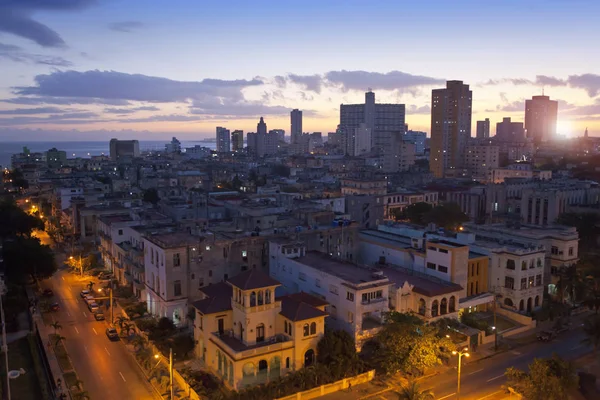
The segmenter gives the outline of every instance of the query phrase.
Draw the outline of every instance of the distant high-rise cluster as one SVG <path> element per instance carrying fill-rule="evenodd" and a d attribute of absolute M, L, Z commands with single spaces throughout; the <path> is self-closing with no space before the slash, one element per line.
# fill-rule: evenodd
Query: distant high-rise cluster
<path fill-rule="evenodd" d="M 216 127 L 216 151 L 220 153 L 231 152 L 231 143 L 230 130 L 223 127 Z"/>
<path fill-rule="evenodd" d="M 267 126 L 262 116 L 260 119 L 257 125 L 257 132 L 249 132 L 247 135 L 247 141 L 248 153 L 257 157 L 263 157 L 267 155 L 272 155 L 277 153 L 280 133 L 276 131 L 271 131 L 267 132 Z"/>

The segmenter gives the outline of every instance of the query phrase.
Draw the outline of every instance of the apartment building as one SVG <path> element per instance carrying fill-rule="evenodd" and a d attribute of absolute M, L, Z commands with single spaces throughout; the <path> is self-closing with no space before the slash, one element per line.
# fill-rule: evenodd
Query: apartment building
<path fill-rule="evenodd" d="M 424 192 L 403 192 L 389 193 L 383 196 L 384 216 L 385 219 L 393 219 L 396 210 L 402 211 L 407 206 L 421 202 L 424 202 L 434 206 L 438 204 L 438 192 L 426 191 Z"/>
<path fill-rule="evenodd" d="M 197 358 L 220 378 L 229 387 L 237 390 L 253 385 L 266 383 L 286 374 L 313 365 L 316 361 L 317 345 L 324 333 L 327 303 L 321 299 L 305 293 L 298 293 L 277 297 L 274 292 L 280 286 L 280 282 L 257 270 L 248 270 L 224 282 L 202 288 L 202 299 L 193 303 L 196 314 L 194 322 L 195 353 Z"/>
<path fill-rule="evenodd" d="M 500 159 L 499 154 L 499 146 L 483 145 L 467 145 L 465 154 L 464 167 L 471 173 L 473 178 L 483 182 L 490 181 L 491 171 L 499 167 L 499 163 Z"/>
<path fill-rule="evenodd" d="M 283 284 L 282 290 L 286 293 L 305 292 L 322 299 L 328 303 L 327 310 L 329 317 L 326 324 L 332 329 L 343 329 L 354 337 L 358 349 L 360 349 L 363 343 L 377 333 L 382 325 L 384 313 L 389 311 L 389 293 L 390 281 L 381 271 L 361 267 L 353 263 L 336 259 L 324 253 L 313 251 L 307 252 L 305 244 L 286 240 L 271 240 L 269 244 L 270 264 L 270 276 Z"/>
<path fill-rule="evenodd" d="M 341 192 L 343 196 L 348 195 L 383 195 L 387 193 L 387 180 L 383 179 L 352 178 L 341 179 Z"/>

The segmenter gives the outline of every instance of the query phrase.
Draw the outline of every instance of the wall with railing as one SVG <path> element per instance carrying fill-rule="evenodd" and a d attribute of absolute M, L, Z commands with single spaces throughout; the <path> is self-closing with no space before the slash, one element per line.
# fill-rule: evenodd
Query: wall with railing
<path fill-rule="evenodd" d="M 320 386 L 306 391 L 300 392 L 284 397 L 275 400 L 305 400 L 317 398 L 324 395 L 337 392 L 341 390 L 346 390 L 350 385 L 354 386 L 371 381 L 375 375 L 375 370 L 372 370 L 365 373 L 350 378 L 346 378 L 329 384 Z"/>

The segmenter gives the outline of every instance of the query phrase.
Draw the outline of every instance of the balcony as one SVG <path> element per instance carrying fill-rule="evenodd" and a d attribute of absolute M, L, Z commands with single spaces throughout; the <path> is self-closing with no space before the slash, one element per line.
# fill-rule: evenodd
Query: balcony
<path fill-rule="evenodd" d="M 252 345 L 247 345 L 233 336 L 233 330 L 229 330 L 221 334 L 218 332 L 213 332 L 210 337 L 210 340 L 226 351 L 233 359 L 238 360 L 253 356 L 257 356 L 275 351 L 279 351 L 291 348 L 293 347 L 293 341 L 288 337 L 284 335 L 276 335 L 268 339 L 263 342 Z"/>

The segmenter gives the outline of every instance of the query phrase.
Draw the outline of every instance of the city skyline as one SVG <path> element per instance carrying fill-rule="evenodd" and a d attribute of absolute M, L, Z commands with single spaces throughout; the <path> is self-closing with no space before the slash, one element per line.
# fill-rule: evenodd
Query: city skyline
<path fill-rule="evenodd" d="M 326 5 L 309 1 L 291 17 L 285 4 L 264 1 L 223 5 L 202 5 L 189 1 L 176 1 L 169 10 L 139 1 L 128 2 L 75 0 L 70 2 L 47 1 L 41 6 L 8 0 L 0 8 L 12 12 L 0 20 L 0 56 L 4 73 L 0 80 L 0 140 L 106 140 L 116 136 L 162 140 L 176 135 L 182 139 L 213 137 L 217 125 L 252 132 L 261 116 L 271 129 L 284 129 L 289 136 L 290 111 L 297 108 L 303 112 L 303 131 L 332 132 L 339 122 L 340 104 L 359 104 L 370 87 L 381 103 L 406 103 L 406 122 L 410 129 L 430 132 L 431 89 L 445 86 L 446 80 L 461 80 L 473 90 L 473 123 L 489 117 L 494 135 L 496 123 L 509 116 L 515 122 L 524 122 L 525 100 L 543 93 L 559 103 L 557 134 L 582 137 L 586 126 L 592 136 L 600 136 L 600 77 L 587 67 L 600 60 L 600 56 L 593 52 L 594 18 L 600 6 L 589 1 L 578 1 L 579 8 L 565 2 L 520 1 L 518 13 L 511 4 L 482 6 L 474 1 L 462 1 L 460 8 L 444 4 L 398 4 L 384 1 L 377 7 L 362 10 L 360 3 L 332 1 Z M 341 25 L 360 24 L 366 21 L 380 26 L 374 33 L 337 28 Z M 267 23 L 246 30 L 244 21 L 256 19 L 286 21 L 283 25 Z M 451 31 L 431 24 L 450 18 L 456 21 Z M 226 35 L 214 35 L 225 20 L 230 28 Z M 514 23 L 508 32 L 499 21 L 508 18 Z M 559 26 L 574 26 L 578 29 L 555 29 Z M 461 43 L 461 47 L 448 47 L 447 43 Z"/>

